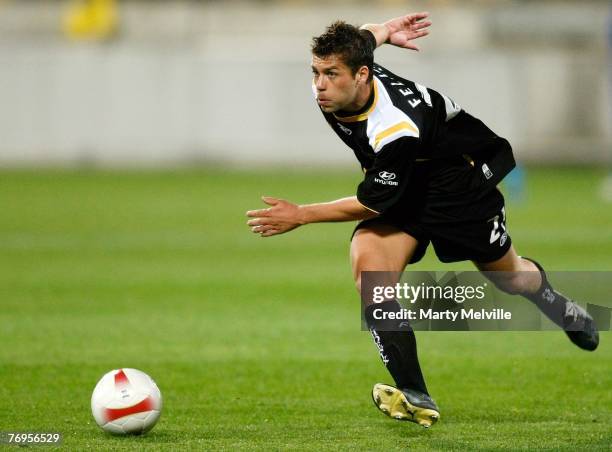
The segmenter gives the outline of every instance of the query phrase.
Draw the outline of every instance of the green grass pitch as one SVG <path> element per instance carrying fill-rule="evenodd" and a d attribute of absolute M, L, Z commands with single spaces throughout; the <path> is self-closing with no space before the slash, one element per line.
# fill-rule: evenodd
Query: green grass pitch
<path fill-rule="evenodd" d="M 601 348 L 592 354 L 576 349 L 561 332 L 423 332 L 417 333 L 421 360 L 431 392 L 441 408 L 441 421 L 430 430 L 386 418 L 373 407 L 369 393 L 374 382 L 391 382 L 368 333 L 360 330 L 358 300 L 352 281 L 348 260 L 348 240 L 353 224 L 311 225 L 284 236 L 262 239 L 248 232 L 244 211 L 260 206 L 260 194 L 280 196 L 299 202 L 314 202 L 352 194 L 360 176 L 358 171 L 244 171 L 213 168 L 206 170 L 163 172 L 0 171 L 0 431 L 56 431 L 64 434 L 63 448 L 75 449 L 344 450 L 456 450 L 523 449 L 608 450 L 612 442 L 612 355 L 609 332 L 602 335 Z M 598 180 L 604 173 L 583 169 L 529 169 L 525 202 L 508 204 L 508 226 L 518 252 L 538 258 L 549 270 L 612 270 L 612 207 L 597 198 Z M 152 375 L 162 390 L 165 406 L 159 423 L 151 433 L 140 437 L 116 438 L 103 433 L 92 420 L 89 405 L 91 391 L 101 374 L 118 367 L 136 367 Z M 417 269 L 472 269 L 468 263 L 443 266 L 430 252 Z"/>

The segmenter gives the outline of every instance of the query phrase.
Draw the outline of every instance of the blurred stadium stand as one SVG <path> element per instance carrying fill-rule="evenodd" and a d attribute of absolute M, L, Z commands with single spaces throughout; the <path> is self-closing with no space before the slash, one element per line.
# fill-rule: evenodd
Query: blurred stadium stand
<path fill-rule="evenodd" d="M 63 22 L 63 30 L 65 35 L 76 40 L 85 40 L 89 39 L 98 40 L 106 40 L 112 38 L 116 33 L 118 29 L 118 7 L 117 0 L 83 0 L 79 1 L 74 1 L 66 10 Z"/>
<path fill-rule="evenodd" d="M 51 1 L 0 0 L 0 166 L 89 164 L 146 166 L 216 162 L 248 165 L 281 163 L 336 164 L 355 165 L 353 156 L 328 129 L 313 101 L 310 88 L 309 39 L 338 17 L 357 24 L 406 13 L 404 1 L 323 2 L 279 1 L 226 2 L 117 0 Z M 611 148 L 606 49 L 607 1 L 449 1 L 419 2 L 418 9 L 430 11 L 434 24 L 431 36 L 421 42 L 422 52 L 417 54 L 384 47 L 376 59 L 397 73 L 443 91 L 512 142 L 522 162 L 598 164 L 611 160 Z"/>

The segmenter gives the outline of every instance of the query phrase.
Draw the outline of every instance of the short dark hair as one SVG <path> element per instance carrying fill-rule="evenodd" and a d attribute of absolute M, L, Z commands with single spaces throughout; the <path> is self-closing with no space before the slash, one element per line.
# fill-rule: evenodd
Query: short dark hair
<path fill-rule="evenodd" d="M 368 30 L 360 30 L 355 26 L 348 24 L 343 21 L 337 21 L 328 26 L 324 34 L 317 37 L 313 37 L 311 49 L 313 54 L 318 57 L 327 57 L 331 55 L 340 55 L 343 61 L 351 70 L 353 75 L 357 73 L 358 69 L 363 66 L 367 66 L 369 70 L 369 81 L 373 76 L 374 49 L 373 42 L 373 35 Z"/>

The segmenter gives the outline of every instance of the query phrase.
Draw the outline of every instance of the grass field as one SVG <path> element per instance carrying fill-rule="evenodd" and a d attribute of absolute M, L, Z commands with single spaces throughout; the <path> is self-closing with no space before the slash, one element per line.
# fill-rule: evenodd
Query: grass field
<path fill-rule="evenodd" d="M 612 443 L 612 355 L 609 332 L 602 335 L 601 347 L 594 353 L 581 352 L 561 332 L 493 333 L 419 332 L 420 356 L 430 389 L 441 409 L 441 421 L 431 430 L 387 419 L 372 406 L 369 394 L 373 382 L 391 382 L 367 333 L 360 330 L 359 305 L 348 266 L 348 240 L 352 224 L 313 225 L 283 236 L 263 240 L 248 232 L 244 211 L 260 206 L 259 194 L 279 195 L 298 202 L 313 202 L 351 194 L 359 178 L 358 172 L 247 172 L 217 168 L 204 171 L 150 172 L 0 172 L 0 431 L 57 431 L 64 434 L 63 447 L 72 449 L 347 450 L 483 450 L 494 449 L 609 450 Z M 523 204 L 509 204 L 508 226 L 519 253 L 536 257 L 551 270 L 612 270 L 612 208 L 597 199 L 598 171 L 566 170 L 529 170 L 527 198 Z M 118 367 L 136 367 L 152 375 L 162 390 L 165 406 L 160 422 L 151 433 L 141 437 L 119 438 L 102 433 L 92 419 L 89 406 L 91 391 L 101 374 Z M 441 265 L 430 252 L 418 269 L 470 269 L 469 264 Z"/>

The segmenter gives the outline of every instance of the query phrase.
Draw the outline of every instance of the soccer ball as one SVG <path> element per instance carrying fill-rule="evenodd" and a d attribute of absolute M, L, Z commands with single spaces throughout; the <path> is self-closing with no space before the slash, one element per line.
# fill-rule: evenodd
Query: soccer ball
<path fill-rule="evenodd" d="M 111 433 L 120 435 L 131 434 L 140 434 L 151 430 L 158 420 L 161 412 L 162 404 L 162 399 L 160 391 L 155 382 L 145 373 L 136 369 L 124 368 L 110 371 L 101 378 L 94 389 L 91 400 L 91 407 L 93 416 L 97 424 L 104 430 Z"/>

